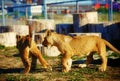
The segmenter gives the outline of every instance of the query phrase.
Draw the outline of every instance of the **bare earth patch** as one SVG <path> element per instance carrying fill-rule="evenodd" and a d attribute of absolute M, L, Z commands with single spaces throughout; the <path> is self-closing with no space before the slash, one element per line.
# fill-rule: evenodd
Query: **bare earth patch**
<path fill-rule="evenodd" d="M 78 63 L 85 61 L 83 60 L 77 60 L 73 61 L 72 70 L 70 72 L 66 73 L 61 72 L 61 65 L 60 58 L 62 57 L 50 57 L 44 56 L 44 57 L 48 62 L 48 63 L 52 65 L 53 69 L 53 71 L 46 71 L 46 70 L 42 68 L 41 64 L 38 61 L 37 67 L 35 71 L 31 71 L 29 74 L 25 75 L 24 75 L 20 73 L 23 69 L 24 68 L 18 53 L 18 50 L 15 48 L 9 48 L 5 49 L 7 48 L 3 49 L 0 49 L 0 81 L 120 81 L 120 58 L 113 59 L 109 58 L 108 63 L 107 71 L 105 72 L 99 72 L 97 69 L 101 62 L 99 59 L 95 60 L 89 67 L 85 68 L 78 68 Z"/>

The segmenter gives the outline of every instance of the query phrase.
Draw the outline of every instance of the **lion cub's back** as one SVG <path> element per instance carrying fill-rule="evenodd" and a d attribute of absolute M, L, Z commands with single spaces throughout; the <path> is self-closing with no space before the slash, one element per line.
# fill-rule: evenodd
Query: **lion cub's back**
<path fill-rule="evenodd" d="M 77 36 L 73 37 L 73 38 L 70 42 L 71 47 L 75 50 L 77 51 L 75 52 L 81 52 L 86 53 L 92 50 L 96 45 L 98 41 L 96 40 L 101 39 L 99 37 L 95 36 Z"/>

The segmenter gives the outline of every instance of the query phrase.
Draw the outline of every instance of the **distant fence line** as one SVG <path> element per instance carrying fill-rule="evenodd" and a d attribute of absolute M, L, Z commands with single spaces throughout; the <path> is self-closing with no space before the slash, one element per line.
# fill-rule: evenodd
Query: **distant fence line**
<path fill-rule="evenodd" d="M 17 19 L 7 18 L 5 20 L 5 24 L 6 26 L 13 25 L 20 25 L 25 24 L 25 23 Z M 0 26 L 2 26 L 2 19 L 0 19 Z"/>
<path fill-rule="evenodd" d="M 107 23 L 108 22 L 104 23 L 91 24 L 87 24 L 83 26 L 79 27 L 80 26 L 76 27 L 72 24 L 57 24 L 55 28 L 56 30 L 56 32 L 64 34 L 73 33 L 80 33 L 78 32 L 83 33 L 91 33 L 89 32 L 96 33 L 101 33 L 101 37 L 107 40 L 111 43 L 116 47 L 119 49 L 120 49 L 120 22 L 109 22 Z M 0 33 L 5 32 L 10 32 L 14 31 L 21 32 L 19 31 L 26 33 L 26 31 L 27 31 L 27 34 L 29 30 L 27 26 L 23 26 L 23 28 L 22 28 L 18 25 L 16 25 L 12 27 L 6 26 L 7 27 L 1 26 L 0 27 Z M 34 25 L 34 27 L 37 27 L 37 25 Z M 42 26 L 44 25 L 39 25 Z M 20 30 L 22 29 L 23 31 Z M 25 31 L 23 30 L 27 30 Z M 38 28 L 37 29 L 38 31 Z"/>

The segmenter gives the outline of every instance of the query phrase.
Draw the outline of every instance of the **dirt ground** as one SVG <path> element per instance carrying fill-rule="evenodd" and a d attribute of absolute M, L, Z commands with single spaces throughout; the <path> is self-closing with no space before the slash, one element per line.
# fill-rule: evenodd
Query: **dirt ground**
<path fill-rule="evenodd" d="M 80 61 L 77 60 L 75 60 L 73 61 L 72 70 L 70 72 L 66 73 L 61 72 L 61 62 L 60 57 L 50 57 L 44 56 L 44 57 L 52 67 L 53 69 L 53 71 L 47 71 L 43 68 L 39 62 L 38 61 L 36 70 L 32 71 L 28 74 L 26 75 L 22 75 L 24 74 L 20 73 L 24 68 L 24 67 L 19 56 L 18 51 L 16 48 L 7 48 L 3 49 L 0 49 L 0 81 L 120 81 L 120 58 L 113 59 L 109 58 L 108 60 L 108 64 L 107 71 L 105 72 L 99 72 L 97 69 L 100 63 L 101 63 L 99 59 L 94 61 L 92 65 L 86 68 L 78 68 L 77 66 Z M 83 61 L 83 60 L 81 61 L 82 63 Z"/>

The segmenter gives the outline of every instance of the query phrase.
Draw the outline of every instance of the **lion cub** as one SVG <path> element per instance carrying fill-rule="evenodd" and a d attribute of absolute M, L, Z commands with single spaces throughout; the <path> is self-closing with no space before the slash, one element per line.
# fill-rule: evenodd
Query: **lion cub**
<path fill-rule="evenodd" d="M 29 73 L 29 72 L 31 68 L 31 64 L 33 64 L 33 59 L 35 61 L 36 58 L 38 58 L 40 62 L 43 66 L 44 68 L 48 68 L 51 69 L 51 65 L 50 67 L 49 65 L 42 56 L 41 53 L 37 47 L 36 42 L 35 44 L 35 40 L 34 42 L 31 37 L 29 35 L 25 36 L 23 36 L 17 35 L 16 38 L 17 39 L 16 44 L 17 49 L 19 50 L 20 56 L 25 67 L 25 68 L 23 72 L 24 74 Z M 30 63 L 29 57 L 31 53 L 32 57 L 32 63 Z"/>
<path fill-rule="evenodd" d="M 57 47 L 63 56 L 62 58 L 63 72 L 68 72 L 71 68 L 72 62 L 71 57 L 75 55 L 79 56 L 80 57 L 87 56 L 86 65 L 87 65 L 92 61 L 93 57 L 93 52 L 97 52 L 100 56 L 102 60 L 102 63 L 100 67 L 99 68 L 100 71 L 105 71 L 107 67 L 107 61 L 106 50 L 106 46 L 108 47 L 115 52 L 119 54 L 120 54 L 120 51 L 118 50 L 111 44 L 107 41 L 97 36 L 73 36 L 73 37 L 65 35 L 59 34 L 55 32 L 51 32 L 50 30 L 47 30 L 45 34 L 46 35 L 42 44 L 45 46 L 49 47 L 54 45 L 55 46 Z"/>

